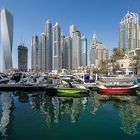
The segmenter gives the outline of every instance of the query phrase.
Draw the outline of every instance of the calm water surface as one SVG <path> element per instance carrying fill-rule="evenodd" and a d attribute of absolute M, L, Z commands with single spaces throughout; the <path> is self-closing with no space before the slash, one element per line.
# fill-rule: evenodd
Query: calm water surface
<path fill-rule="evenodd" d="M 10 92 L 1 92 L 0 95 L 0 140 L 55 140 L 90 140 L 88 139 L 97 140 L 134 140 L 140 140 L 140 101 L 139 97 L 130 97 L 124 101 L 116 99 L 108 99 L 104 100 L 101 96 L 94 95 L 96 96 L 78 98 L 66 97 L 49 97 L 44 93 L 40 93 Z"/>

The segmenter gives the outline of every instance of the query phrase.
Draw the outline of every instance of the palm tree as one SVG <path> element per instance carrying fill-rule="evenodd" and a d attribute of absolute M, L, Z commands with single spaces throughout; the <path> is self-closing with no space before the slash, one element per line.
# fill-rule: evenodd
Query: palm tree
<path fill-rule="evenodd" d="M 125 55 L 124 50 L 120 48 L 113 48 L 113 53 L 112 58 L 116 60 L 122 59 Z"/>
<path fill-rule="evenodd" d="M 111 57 L 111 61 L 114 75 L 116 73 L 114 72 L 120 68 L 118 61 L 117 63 L 117 60 L 124 58 L 125 54 L 123 49 L 119 48 L 113 48 L 113 53 Z"/>
<path fill-rule="evenodd" d="M 109 73 L 108 72 L 108 65 L 109 61 L 107 60 L 104 61 L 100 63 L 102 64 L 98 65 L 97 69 L 96 69 L 98 73 L 105 74 Z"/>
<path fill-rule="evenodd" d="M 139 63 L 140 57 L 140 55 L 138 54 L 137 54 L 131 58 L 130 65 L 131 66 L 133 67 L 133 74 L 137 74 L 137 67 Z M 136 69 L 135 70 L 135 68 L 136 68 Z"/>

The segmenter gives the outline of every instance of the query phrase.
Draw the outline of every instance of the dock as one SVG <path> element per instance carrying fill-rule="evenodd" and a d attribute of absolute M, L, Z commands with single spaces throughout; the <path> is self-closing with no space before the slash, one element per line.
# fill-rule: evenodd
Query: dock
<path fill-rule="evenodd" d="M 54 85 L 50 84 L 40 84 L 42 85 L 37 84 L 33 85 L 25 84 L 0 84 L 0 91 L 6 92 L 17 91 L 27 91 L 25 92 L 32 91 L 44 91 L 49 94 L 55 95 L 59 93 L 63 93 L 68 94 L 72 93 L 75 94 L 88 94 L 89 92 L 90 91 L 86 89 L 72 88 L 56 87 Z"/>
<path fill-rule="evenodd" d="M 48 86 L 50 85 L 36 85 L 22 84 L 0 84 L 0 91 L 45 91 L 49 89 L 53 89 L 50 87 Z"/>

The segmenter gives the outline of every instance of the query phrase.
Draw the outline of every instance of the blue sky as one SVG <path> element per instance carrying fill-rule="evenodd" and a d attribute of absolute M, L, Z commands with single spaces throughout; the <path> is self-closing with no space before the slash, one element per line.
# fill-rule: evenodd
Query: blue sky
<path fill-rule="evenodd" d="M 118 35 L 119 23 L 122 18 L 127 12 L 129 10 L 138 13 L 140 16 L 140 0 L 0 0 L 0 7 L 4 7 L 8 9 L 13 13 L 14 17 L 14 36 L 13 51 L 13 55 L 14 67 L 18 68 L 17 67 L 17 48 L 20 42 L 24 42 L 25 46 L 27 46 L 29 51 L 29 57 L 28 61 L 30 66 L 31 61 L 30 54 L 30 44 L 32 35 L 35 34 L 40 35 L 44 30 L 45 22 L 49 17 L 54 25 L 56 21 L 61 25 L 61 29 L 67 36 L 70 24 L 75 24 L 82 34 L 86 36 L 88 40 L 88 49 L 92 39 L 93 33 L 96 32 L 98 40 L 104 43 L 106 47 L 110 50 L 114 47 L 117 47 L 118 43 Z M 0 71 L 2 68 L 2 53 L 1 38 L 0 41 Z"/>

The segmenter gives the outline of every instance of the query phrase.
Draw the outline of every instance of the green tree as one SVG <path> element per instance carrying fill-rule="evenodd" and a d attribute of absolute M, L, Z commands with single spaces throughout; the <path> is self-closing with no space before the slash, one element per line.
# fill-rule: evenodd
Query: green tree
<path fill-rule="evenodd" d="M 136 55 L 132 57 L 129 65 L 133 67 L 133 74 L 137 74 L 138 68 L 137 70 L 138 66 L 138 65 L 140 61 L 140 54 L 138 52 Z"/>
<path fill-rule="evenodd" d="M 114 75 L 116 73 L 114 72 L 120 68 L 118 61 L 117 63 L 117 60 L 123 59 L 125 55 L 125 53 L 123 49 L 119 48 L 113 48 L 113 53 L 111 57 L 111 61 Z"/>
<path fill-rule="evenodd" d="M 97 66 L 96 71 L 97 73 L 106 74 L 108 73 L 108 65 L 109 61 L 107 60 L 104 61 L 100 63 L 102 64 L 98 65 L 98 68 Z"/>

